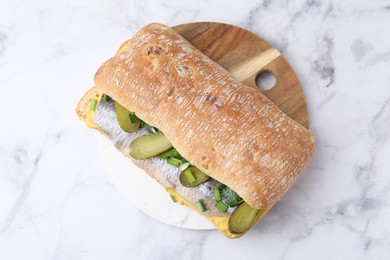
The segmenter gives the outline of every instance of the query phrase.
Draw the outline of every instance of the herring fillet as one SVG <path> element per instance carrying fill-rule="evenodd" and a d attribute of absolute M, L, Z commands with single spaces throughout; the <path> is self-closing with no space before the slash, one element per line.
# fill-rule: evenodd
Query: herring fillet
<path fill-rule="evenodd" d="M 232 207 L 228 209 L 227 213 L 222 213 L 215 208 L 215 202 L 213 194 L 213 189 L 215 185 L 215 180 L 210 180 L 195 187 L 189 188 L 182 185 L 179 180 L 180 170 L 176 167 L 171 166 L 168 162 L 155 156 L 144 160 L 136 160 L 130 157 L 130 143 L 138 137 L 153 133 L 153 130 L 146 130 L 141 128 L 135 132 L 131 133 L 128 133 L 122 130 L 118 124 L 115 109 L 115 101 L 110 100 L 106 102 L 104 101 L 100 101 L 93 116 L 94 123 L 105 133 L 106 133 L 118 151 L 131 159 L 144 169 L 148 168 L 152 170 L 146 172 L 164 187 L 172 189 L 183 198 L 188 201 L 196 207 L 199 199 L 203 199 L 205 203 L 207 211 L 203 213 L 209 216 L 225 216 L 233 212 L 235 207 Z"/>

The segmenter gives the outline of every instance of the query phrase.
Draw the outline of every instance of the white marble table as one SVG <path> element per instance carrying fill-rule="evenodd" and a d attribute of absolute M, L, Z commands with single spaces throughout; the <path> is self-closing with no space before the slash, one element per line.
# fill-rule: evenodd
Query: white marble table
<path fill-rule="evenodd" d="M 109 1 L 24 1 L 0 0 L 0 7 L 0 138 L 0 259 L 303 259 L 390 259 L 390 1 L 191 1 Z M 142 214 L 117 191 L 101 162 L 96 141 L 98 134 L 88 129 L 75 116 L 75 105 L 83 93 L 91 86 L 94 73 L 100 64 L 110 56 L 124 40 L 132 36 L 136 30 L 153 21 L 173 25 L 195 21 L 217 21 L 237 25 L 255 32 L 278 48 L 291 63 L 302 83 L 307 98 L 311 128 L 316 135 L 317 152 L 313 160 L 299 181 L 254 230 L 239 240 L 228 240 L 216 231 L 193 231 L 176 228 L 160 223 Z"/>

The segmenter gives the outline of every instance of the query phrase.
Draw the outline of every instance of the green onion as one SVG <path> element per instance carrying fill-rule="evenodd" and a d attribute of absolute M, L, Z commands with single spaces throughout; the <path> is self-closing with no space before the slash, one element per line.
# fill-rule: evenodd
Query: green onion
<path fill-rule="evenodd" d="M 179 166 L 179 170 L 182 171 L 184 171 L 186 169 L 190 166 L 190 163 L 188 162 L 184 162 Z"/>
<path fill-rule="evenodd" d="M 187 170 L 184 172 L 186 179 L 190 182 L 188 183 L 193 183 L 197 180 L 196 179 L 192 172 L 190 171 L 192 170 Z"/>
<path fill-rule="evenodd" d="M 177 201 L 175 196 L 174 195 L 170 195 L 171 198 L 174 203 L 178 202 Z"/>
<path fill-rule="evenodd" d="M 215 188 L 219 189 L 220 190 L 224 189 L 224 188 L 227 186 L 219 182 L 217 182 L 215 186 Z"/>
<path fill-rule="evenodd" d="M 97 100 L 93 99 L 90 101 L 89 108 L 91 111 L 95 111 L 96 110 Z"/>
<path fill-rule="evenodd" d="M 205 203 L 204 205 L 204 200 L 203 199 L 199 199 L 198 201 L 199 207 L 202 212 L 205 212 L 206 210 Z"/>
<path fill-rule="evenodd" d="M 221 190 L 221 197 L 224 199 L 224 203 L 229 206 L 232 207 L 236 206 L 242 203 L 243 201 L 243 200 L 238 194 L 228 187 L 227 186 Z"/>
<path fill-rule="evenodd" d="M 171 165 L 175 167 L 177 167 L 183 162 L 179 159 L 175 158 L 171 158 L 166 161 Z"/>
<path fill-rule="evenodd" d="M 180 158 L 178 159 L 182 160 L 183 163 L 187 163 L 189 161 L 187 160 L 180 155 L 177 157 L 175 158 Z"/>
<path fill-rule="evenodd" d="M 214 194 L 215 200 L 217 201 L 221 201 L 221 197 L 220 190 L 218 188 L 214 188 L 213 192 Z"/>
<path fill-rule="evenodd" d="M 140 119 L 136 116 L 134 112 L 130 112 L 129 117 L 132 124 L 135 124 L 140 122 Z"/>
<path fill-rule="evenodd" d="M 150 125 L 143 121 L 141 121 L 141 128 L 142 128 L 146 130 L 150 130 L 152 127 Z"/>
<path fill-rule="evenodd" d="M 171 158 L 180 156 L 176 149 L 174 148 L 172 148 L 168 150 L 167 151 L 162 153 L 158 155 L 158 158 L 167 160 Z"/>
<path fill-rule="evenodd" d="M 223 203 L 221 201 L 217 201 L 215 205 L 216 208 L 221 212 L 222 212 L 222 213 L 227 211 L 227 206 Z"/>
<path fill-rule="evenodd" d="M 107 102 L 111 99 L 107 94 L 103 94 L 102 99 L 103 101 Z"/>

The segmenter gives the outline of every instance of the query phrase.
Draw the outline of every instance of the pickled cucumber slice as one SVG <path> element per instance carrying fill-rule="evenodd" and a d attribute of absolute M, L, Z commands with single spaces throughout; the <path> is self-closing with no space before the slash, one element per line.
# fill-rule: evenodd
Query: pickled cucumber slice
<path fill-rule="evenodd" d="M 188 187 L 193 187 L 197 186 L 202 183 L 208 180 L 209 180 L 210 177 L 196 167 L 195 166 L 191 166 L 182 171 L 179 177 L 180 182 L 183 186 Z M 190 171 L 195 178 L 195 180 L 191 179 L 193 178 L 189 179 L 187 175 L 189 175 L 187 171 Z"/>
<path fill-rule="evenodd" d="M 247 203 L 243 202 L 242 204 L 237 207 L 230 217 L 228 224 L 229 231 L 234 234 L 241 234 L 249 230 L 253 224 L 255 219 L 261 210 L 262 209 L 255 209 L 248 205 Z"/>
<path fill-rule="evenodd" d="M 158 133 L 143 136 L 136 138 L 130 145 L 130 154 L 133 158 L 142 160 L 159 154 L 173 147 L 171 144 L 165 137 L 162 132 L 156 132 Z"/>
<path fill-rule="evenodd" d="M 140 125 L 140 121 L 139 120 L 136 122 L 131 122 L 130 117 L 130 111 L 129 111 L 124 107 L 117 102 L 115 102 L 115 108 L 118 122 L 122 130 L 129 133 L 134 132 L 139 129 Z"/>

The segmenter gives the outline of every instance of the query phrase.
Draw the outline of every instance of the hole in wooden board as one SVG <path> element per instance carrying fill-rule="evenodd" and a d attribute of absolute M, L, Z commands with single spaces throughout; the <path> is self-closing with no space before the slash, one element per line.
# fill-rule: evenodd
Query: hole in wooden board
<path fill-rule="evenodd" d="M 256 76 L 255 83 L 256 81 L 256 86 L 262 90 L 268 90 L 272 88 L 276 85 L 276 79 L 272 72 L 266 71 L 262 71 Z"/>

